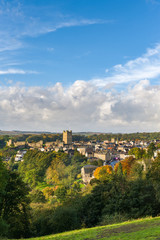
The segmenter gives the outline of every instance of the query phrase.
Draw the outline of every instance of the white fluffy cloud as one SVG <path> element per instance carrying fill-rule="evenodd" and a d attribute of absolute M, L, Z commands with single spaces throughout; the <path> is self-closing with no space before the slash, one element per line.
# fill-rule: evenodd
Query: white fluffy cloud
<path fill-rule="evenodd" d="M 160 77 L 160 44 L 157 44 L 156 48 L 148 49 L 146 53 L 142 55 L 142 56 L 130 61 L 123 65 L 121 64 L 115 65 L 111 71 L 110 75 L 104 78 L 97 79 L 93 79 L 90 81 L 100 87 L 104 87 L 109 83 L 117 83 L 119 84 L 133 82 L 139 81 L 145 79 L 154 79 Z"/>
<path fill-rule="evenodd" d="M 148 80 L 138 82 L 134 87 L 128 89 L 128 91 L 119 93 L 113 92 L 103 92 L 99 90 L 91 83 L 83 81 L 76 81 L 73 85 L 68 88 L 64 88 L 59 82 L 51 88 L 47 88 L 33 87 L 27 88 L 15 86 L 5 87 L 0 87 L 0 124 L 2 129 L 36 130 L 61 131 L 66 128 L 73 129 L 73 131 L 108 131 L 119 132 L 142 131 L 158 131 L 160 128 L 160 86 L 151 86 Z"/>

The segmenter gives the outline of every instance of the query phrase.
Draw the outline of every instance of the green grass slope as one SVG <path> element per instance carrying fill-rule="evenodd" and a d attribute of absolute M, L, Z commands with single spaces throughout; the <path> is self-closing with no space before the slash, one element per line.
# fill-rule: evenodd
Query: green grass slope
<path fill-rule="evenodd" d="M 160 240 L 160 217 L 155 217 L 157 218 L 148 218 L 137 220 L 122 223 L 92 228 L 88 229 L 84 229 L 67 232 L 59 234 L 52 235 L 36 238 L 31 238 L 28 240 L 99 240 L 101 239 L 106 240 L 104 239 L 111 240 Z"/>

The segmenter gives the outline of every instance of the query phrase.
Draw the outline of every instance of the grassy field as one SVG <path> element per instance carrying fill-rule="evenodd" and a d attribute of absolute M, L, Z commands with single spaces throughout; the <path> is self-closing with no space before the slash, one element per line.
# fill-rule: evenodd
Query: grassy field
<path fill-rule="evenodd" d="M 55 187 L 53 185 L 49 184 L 45 183 L 47 182 L 41 182 L 43 183 L 39 183 L 37 187 L 37 189 L 41 190 L 41 192 L 44 188 L 48 187 L 52 187 L 50 188 Z"/>
<path fill-rule="evenodd" d="M 84 229 L 67 232 L 59 234 L 52 235 L 41 237 L 35 238 L 31 238 L 28 240 L 99 240 L 101 239 L 106 240 L 104 239 L 111 240 L 160 240 L 160 217 L 155 217 L 157 218 L 147 218 L 138 220 L 130 221 L 118 224 L 109 225 L 105 226 L 92 228 L 88 229 Z"/>

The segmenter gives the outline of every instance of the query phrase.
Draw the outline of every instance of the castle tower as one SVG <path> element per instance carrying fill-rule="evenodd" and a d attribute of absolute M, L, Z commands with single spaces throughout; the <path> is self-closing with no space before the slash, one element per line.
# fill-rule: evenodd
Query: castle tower
<path fill-rule="evenodd" d="M 72 143 L 72 131 L 70 131 L 66 130 L 68 131 L 63 131 L 63 140 L 64 144 L 66 144 L 71 145 Z"/>
<path fill-rule="evenodd" d="M 9 147 L 14 144 L 13 140 L 11 139 L 10 138 L 8 142 L 7 140 L 7 146 L 9 146 Z"/>
<path fill-rule="evenodd" d="M 115 143 L 115 138 L 111 138 L 111 143 Z"/>

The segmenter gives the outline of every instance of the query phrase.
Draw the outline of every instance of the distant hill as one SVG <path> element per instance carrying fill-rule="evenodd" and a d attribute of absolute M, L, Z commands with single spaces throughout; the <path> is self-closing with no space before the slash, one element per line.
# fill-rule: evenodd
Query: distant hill
<path fill-rule="evenodd" d="M 8 131 L 0 130 L 0 135 L 13 135 L 28 134 L 62 134 L 62 132 L 55 132 L 39 131 L 20 131 L 16 130 Z M 97 135 L 101 134 L 105 134 L 101 132 L 73 132 L 73 135 L 86 135 L 90 136 L 88 135 L 93 135 L 97 134 Z"/>
<path fill-rule="evenodd" d="M 36 132 L 32 131 L 15 131 L 17 130 L 10 131 L 6 131 L 0 130 L 0 135 L 13 135 L 28 134 L 35 134 L 33 135 L 38 134 L 57 134 L 53 132 L 42 132 L 34 131 Z"/>

